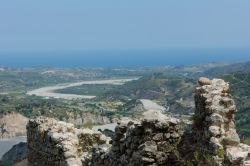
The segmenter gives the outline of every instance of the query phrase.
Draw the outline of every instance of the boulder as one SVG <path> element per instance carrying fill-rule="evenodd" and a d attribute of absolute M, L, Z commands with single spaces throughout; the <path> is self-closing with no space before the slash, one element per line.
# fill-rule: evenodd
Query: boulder
<path fill-rule="evenodd" d="M 211 85 L 212 83 L 213 82 L 209 79 L 205 77 L 200 77 L 198 81 L 199 85 L 203 86 L 206 85 Z"/>

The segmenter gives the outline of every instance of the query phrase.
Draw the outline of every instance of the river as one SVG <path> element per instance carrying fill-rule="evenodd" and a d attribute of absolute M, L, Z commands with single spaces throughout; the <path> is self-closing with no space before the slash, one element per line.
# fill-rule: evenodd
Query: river
<path fill-rule="evenodd" d="M 44 87 L 32 90 L 27 92 L 27 95 L 34 95 L 49 98 L 58 98 L 71 100 L 72 99 L 84 98 L 89 99 L 94 98 L 97 96 L 89 95 L 85 95 L 67 94 L 57 93 L 54 91 L 61 89 L 72 87 L 84 85 L 97 84 L 101 85 L 99 84 L 121 85 L 123 85 L 123 84 L 130 81 L 136 80 L 139 78 L 129 78 L 127 79 L 116 79 L 102 80 L 84 81 L 72 83 L 59 84 L 51 86 Z"/>

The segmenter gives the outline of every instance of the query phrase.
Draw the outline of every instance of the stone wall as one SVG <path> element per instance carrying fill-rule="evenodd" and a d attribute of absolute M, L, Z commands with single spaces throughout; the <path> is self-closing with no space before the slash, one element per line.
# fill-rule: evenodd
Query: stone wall
<path fill-rule="evenodd" d="M 27 126 L 27 131 L 28 153 L 28 165 L 33 166 L 77 166 L 82 165 L 83 160 L 86 155 L 87 157 L 89 149 L 95 144 L 104 144 L 108 141 L 106 137 L 99 132 L 95 132 L 91 130 L 85 129 L 81 130 L 74 128 L 73 124 L 57 121 L 50 118 L 40 117 L 34 120 L 30 120 Z"/>
<path fill-rule="evenodd" d="M 27 126 L 28 152 L 28 163 L 32 166 L 40 166 L 45 165 L 50 166 L 58 165 L 63 166 L 70 165 L 94 165 L 98 166 L 103 165 L 146 165 L 150 164 L 161 165 L 177 165 L 179 162 L 179 155 L 176 147 L 180 139 L 180 133 L 177 119 L 169 118 L 156 112 L 157 117 L 150 119 L 146 118 L 140 121 L 132 121 L 119 123 L 115 130 L 115 134 L 113 140 L 109 141 L 102 133 L 86 129 L 75 129 L 72 124 L 57 121 L 50 118 L 40 117 L 34 120 L 30 120 Z"/>
<path fill-rule="evenodd" d="M 98 166 L 103 165 L 119 165 L 124 166 L 131 165 L 180 165 L 179 154 L 177 148 L 181 135 L 179 131 L 178 121 L 172 118 L 168 118 L 161 114 L 157 114 L 161 117 L 154 117 L 151 119 L 144 119 L 139 122 L 135 122 L 131 121 L 127 124 L 120 123 L 115 130 L 115 136 L 112 142 L 112 147 L 105 145 L 94 148 L 93 159 L 92 165 Z"/>
<path fill-rule="evenodd" d="M 200 78 L 198 82 L 199 86 L 196 88 L 195 95 L 195 111 L 193 129 L 193 134 L 196 135 L 196 142 L 195 146 L 199 148 L 204 152 L 206 152 L 212 156 L 216 164 L 220 165 L 225 164 L 232 165 L 238 165 L 243 164 L 247 157 L 249 157 L 250 149 L 247 145 L 240 144 L 240 139 L 236 131 L 234 118 L 236 111 L 236 106 L 230 92 L 229 84 L 220 79 L 216 79 L 210 80 L 206 78 Z"/>

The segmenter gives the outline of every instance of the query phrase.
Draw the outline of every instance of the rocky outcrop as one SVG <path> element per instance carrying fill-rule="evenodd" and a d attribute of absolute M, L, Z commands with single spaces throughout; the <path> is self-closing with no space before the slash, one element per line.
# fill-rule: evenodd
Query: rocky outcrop
<path fill-rule="evenodd" d="M 29 119 L 20 114 L 15 112 L 0 112 L 0 139 L 6 138 L 10 138 L 20 136 L 25 136 L 26 134 L 26 125 Z"/>
<path fill-rule="evenodd" d="M 123 104 L 122 111 L 129 112 L 144 112 L 150 110 L 158 111 L 163 113 L 168 110 L 164 107 L 151 100 L 147 99 L 135 99 L 128 101 L 124 106 Z"/>
<path fill-rule="evenodd" d="M 193 132 L 196 136 L 196 147 L 198 147 L 212 156 L 216 164 L 219 165 L 225 164 L 230 165 L 243 165 L 245 159 L 247 161 L 250 156 L 250 147 L 246 145 L 240 144 L 240 139 L 236 131 L 235 126 L 235 122 L 234 118 L 236 110 L 236 106 L 232 97 L 229 93 L 230 91 L 229 84 L 220 79 L 216 79 L 210 80 L 206 78 L 200 78 L 198 82 L 199 86 L 196 88 L 195 97 L 195 106 L 196 104 L 194 119 Z"/>
<path fill-rule="evenodd" d="M 30 120 L 27 126 L 28 155 L 28 164 L 34 166 L 53 166 L 57 165 L 64 166 L 75 166 L 82 165 L 82 159 L 88 155 L 88 153 L 94 144 L 104 144 L 108 141 L 106 137 L 99 132 L 95 132 L 91 130 L 87 129 L 78 129 L 74 128 L 73 124 L 57 121 L 50 118 L 40 117 L 34 120 Z"/>
<path fill-rule="evenodd" d="M 71 123 L 77 126 L 82 126 L 87 123 L 89 123 L 97 125 L 106 124 L 111 123 L 111 122 L 110 118 L 99 113 L 83 112 L 82 114 L 78 113 L 74 114 L 72 113 L 68 115 L 70 117 L 66 120 L 69 123 Z"/>
<path fill-rule="evenodd" d="M 131 100 L 130 100 L 123 105 L 121 109 L 123 112 L 143 112 L 147 110 L 145 109 L 142 102 L 140 101 L 142 100 L 137 99 L 133 99 Z"/>

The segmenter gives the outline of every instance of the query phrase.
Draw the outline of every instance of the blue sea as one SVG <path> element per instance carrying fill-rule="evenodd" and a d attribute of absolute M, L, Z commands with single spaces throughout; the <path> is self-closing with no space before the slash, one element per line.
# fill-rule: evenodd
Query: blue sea
<path fill-rule="evenodd" d="M 181 65 L 198 64 L 202 64 L 214 62 L 235 62 L 250 61 L 250 49 L 225 49 L 203 50 L 198 50 L 96 50 L 74 51 L 67 51 L 59 52 L 61 51 L 41 52 L 24 52 L 0 53 L 0 65 L 6 67 L 65 67 L 69 68 L 76 67 L 132 67 L 155 66 L 159 66 L 172 65 L 177 66 Z"/>

